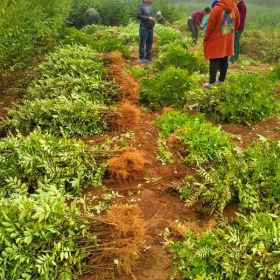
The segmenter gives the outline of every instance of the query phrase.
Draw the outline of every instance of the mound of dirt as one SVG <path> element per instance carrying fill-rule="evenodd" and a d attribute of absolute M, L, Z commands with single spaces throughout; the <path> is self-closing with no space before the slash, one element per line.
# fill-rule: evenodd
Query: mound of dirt
<path fill-rule="evenodd" d="M 113 178 L 117 180 L 123 180 L 134 179 L 139 175 L 143 175 L 146 162 L 141 152 L 140 152 L 136 149 L 128 149 L 122 154 L 109 160 L 109 164 L 108 169 L 109 173 L 112 177 Z"/>

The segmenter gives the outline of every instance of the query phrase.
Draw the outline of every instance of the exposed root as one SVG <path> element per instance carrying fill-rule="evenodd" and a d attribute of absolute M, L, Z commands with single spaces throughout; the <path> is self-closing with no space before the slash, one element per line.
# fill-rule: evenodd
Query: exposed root
<path fill-rule="evenodd" d="M 139 206 L 135 205 L 115 205 L 99 222 L 103 228 L 100 234 L 98 234 L 98 229 L 100 232 L 100 226 L 96 229 L 99 239 L 98 253 L 92 256 L 89 260 L 87 265 L 88 271 L 82 279 L 110 279 L 111 273 L 115 271 L 121 275 L 126 274 L 132 275 L 132 270 L 134 263 L 139 257 L 144 244 L 145 244 L 146 232 L 146 225 Z"/>
<path fill-rule="evenodd" d="M 111 176 L 117 180 L 126 180 L 135 178 L 138 175 L 143 174 L 145 166 L 145 161 L 142 154 L 137 150 L 135 149 L 130 149 L 125 151 L 122 155 L 115 157 L 109 160 L 109 163 L 108 170 Z"/>
<path fill-rule="evenodd" d="M 111 233 L 112 240 L 116 240 L 117 242 L 115 247 L 105 251 L 104 252 L 103 257 L 117 259 L 120 261 L 120 270 L 126 273 L 131 273 L 132 269 L 134 263 L 138 258 L 145 242 L 145 227 L 146 225 L 141 212 L 139 206 L 135 205 L 115 205 L 105 218 L 108 223 L 115 225 Z"/>
<path fill-rule="evenodd" d="M 135 106 L 130 103 L 130 102 L 127 101 L 121 104 L 121 106 L 117 109 L 117 113 L 116 117 L 113 121 L 113 125 L 115 125 L 117 126 L 119 130 L 124 131 L 122 130 L 132 129 L 139 123 L 140 117 L 140 110 Z"/>
<path fill-rule="evenodd" d="M 170 107 L 164 107 L 161 112 L 162 115 L 168 113 L 175 111 L 174 110 L 174 108 Z"/>
<path fill-rule="evenodd" d="M 110 54 L 107 57 L 110 63 L 109 70 L 112 77 L 116 82 L 119 86 L 120 90 L 122 94 L 122 98 L 123 100 L 127 100 L 135 104 L 138 103 L 139 99 L 139 88 L 140 88 L 139 84 L 135 81 L 133 77 L 126 72 L 125 67 L 123 60 L 122 54 L 117 51 L 115 51 Z"/>

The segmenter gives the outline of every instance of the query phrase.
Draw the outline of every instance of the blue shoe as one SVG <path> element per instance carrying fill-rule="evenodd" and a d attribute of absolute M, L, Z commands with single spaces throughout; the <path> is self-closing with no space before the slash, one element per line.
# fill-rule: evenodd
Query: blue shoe
<path fill-rule="evenodd" d="M 141 64 L 146 64 L 146 59 L 144 58 L 140 58 L 139 61 Z"/>
<path fill-rule="evenodd" d="M 145 59 L 150 62 L 154 62 L 156 60 L 152 57 L 147 58 Z"/>

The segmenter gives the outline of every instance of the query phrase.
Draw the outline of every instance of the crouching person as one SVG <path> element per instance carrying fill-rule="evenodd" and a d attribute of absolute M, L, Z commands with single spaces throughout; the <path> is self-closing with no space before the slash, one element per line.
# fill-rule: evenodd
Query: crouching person
<path fill-rule="evenodd" d="M 87 26 L 88 25 L 99 24 L 100 20 L 100 16 L 98 12 L 94 9 L 92 8 L 90 8 L 86 10 L 85 15 L 85 20 L 86 18 L 85 22 Z"/>

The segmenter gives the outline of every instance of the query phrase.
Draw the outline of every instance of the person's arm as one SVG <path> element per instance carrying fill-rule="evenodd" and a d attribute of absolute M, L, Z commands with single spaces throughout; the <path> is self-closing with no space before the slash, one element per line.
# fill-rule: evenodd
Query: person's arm
<path fill-rule="evenodd" d="M 137 19 L 141 20 L 148 21 L 150 17 L 145 15 L 144 15 L 142 6 L 141 5 L 138 7 L 137 14 Z"/>
<path fill-rule="evenodd" d="M 138 7 L 137 13 L 137 17 L 139 20 L 148 21 L 155 21 L 155 18 L 150 16 L 145 15 L 144 12 L 144 11 L 141 5 Z"/>
<path fill-rule="evenodd" d="M 208 41 L 213 33 L 215 29 L 217 23 L 218 13 L 219 9 L 215 8 L 214 8 L 210 14 L 208 22 L 206 29 L 205 35 L 204 37 L 204 41 Z"/>

